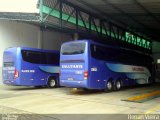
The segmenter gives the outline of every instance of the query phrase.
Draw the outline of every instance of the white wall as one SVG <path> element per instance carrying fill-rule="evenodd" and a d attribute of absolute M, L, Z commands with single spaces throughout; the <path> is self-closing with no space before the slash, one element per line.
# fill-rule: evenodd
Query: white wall
<path fill-rule="evenodd" d="M 12 21 L 8 21 L 0 20 L 0 59 L 1 63 L 0 64 L 0 68 L 2 65 L 2 57 L 4 49 L 9 47 L 20 46 L 26 46 L 37 47 L 37 45 L 38 39 L 37 41 L 38 32 L 39 28 L 38 27 L 26 24 Z"/>
<path fill-rule="evenodd" d="M 60 49 L 60 47 L 62 43 L 67 41 L 71 40 L 71 36 L 68 35 L 63 33 L 62 35 L 61 33 L 54 31 L 55 32 L 51 31 L 44 31 L 43 33 L 43 37 L 42 48 L 47 49 L 61 50 Z"/>
<path fill-rule="evenodd" d="M 40 28 L 37 26 L 25 23 L 15 21 L 1 20 L 0 21 L 0 84 L 2 84 L 2 62 L 3 50 L 4 52 L 5 48 L 19 46 L 25 46 L 38 48 L 39 47 L 45 49 L 59 50 L 60 48 L 61 43 L 62 43 L 71 39 L 71 36 L 54 31 L 50 32 L 49 31 L 45 31 L 41 32 Z"/>

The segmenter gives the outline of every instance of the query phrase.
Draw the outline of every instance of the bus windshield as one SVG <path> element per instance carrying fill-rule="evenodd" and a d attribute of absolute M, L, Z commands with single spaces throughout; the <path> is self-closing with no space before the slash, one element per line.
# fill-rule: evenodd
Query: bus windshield
<path fill-rule="evenodd" d="M 77 43 L 73 43 L 65 44 L 62 46 L 61 53 L 64 55 L 68 55 L 79 54 L 83 54 L 85 50 L 85 43 L 83 42 L 79 42 Z"/>

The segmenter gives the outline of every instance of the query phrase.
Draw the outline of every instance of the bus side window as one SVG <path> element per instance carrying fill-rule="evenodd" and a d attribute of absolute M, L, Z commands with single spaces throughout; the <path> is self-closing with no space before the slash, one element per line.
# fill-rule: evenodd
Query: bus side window
<path fill-rule="evenodd" d="M 46 62 L 46 53 L 44 52 L 33 51 L 27 50 L 22 50 L 22 56 L 24 61 L 37 64 L 46 64 L 47 60 Z"/>
<path fill-rule="evenodd" d="M 47 64 L 59 65 L 60 54 L 59 56 L 59 54 L 47 53 L 46 57 L 47 55 Z"/>
<path fill-rule="evenodd" d="M 99 45 L 95 46 L 97 45 L 91 45 L 91 56 L 94 58 L 101 60 L 107 60 L 111 58 L 110 53 L 110 51 L 109 53 L 107 48 L 106 50 L 106 48 L 102 46 L 97 46 Z"/>

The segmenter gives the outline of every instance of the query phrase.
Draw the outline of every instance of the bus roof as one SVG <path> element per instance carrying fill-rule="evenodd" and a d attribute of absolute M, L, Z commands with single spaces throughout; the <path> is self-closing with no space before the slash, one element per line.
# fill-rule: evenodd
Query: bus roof
<path fill-rule="evenodd" d="M 138 50 L 133 50 L 125 48 L 118 46 L 114 46 L 106 44 L 100 43 L 102 42 L 97 42 L 90 39 L 78 39 L 80 40 L 69 41 L 64 43 L 64 44 L 68 43 L 79 42 L 87 42 L 93 44 L 104 46 L 112 48 L 126 50 L 127 51 L 136 52 L 134 53 L 145 55 L 151 57 L 151 55 L 149 54 L 145 54 L 142 52 L 136 51 Z"/>
<path fill-rule="evenodd" d="M 37 48 L 27 47 L 11 47 L 4 49 L 6 50 L 15 49 L 28 50 L 38 51 L 45 52 L 52 52 L 59 53 L 59 51 L 57 50 L 49 50 Z"/>

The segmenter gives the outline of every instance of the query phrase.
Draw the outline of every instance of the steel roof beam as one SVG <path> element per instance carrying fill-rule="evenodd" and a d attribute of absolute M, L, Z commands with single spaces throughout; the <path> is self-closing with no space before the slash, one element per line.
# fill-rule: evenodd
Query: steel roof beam
<path fill-rule="evenodd" d="M 96 10 L 99 14 L 101 14 L 102 17 L 104 17 L 104 15 L 108 17 L 105 17 L 108 19 L 109 16 L 111 19 L 116 21 L 122 25 L 124 26 L 122 27 L 126 27 L 129 31 L 131 28 L 132 31 L 136 31 L 141 33 L 144 34 L 149 35 L 147 36 L 152 37 L 152 34 L 149 32 L 153 30 L 152 29 L 148 27 L 141 23 L 138 23 L 142 25 L 141 26 L 145 29 L 142 31 L 140 30 L 134 26 L 135 27 L 131 26 L 128 27 L 128 24 L 125 23 L 120 20 L 115 18 L 111 15 L 107 13 L 106 13 L 92 5 L 88 3 L 83 0 L 76 0 L 80 3 L 82 3 L 82 4 L 87 6 L 91 8 L 92 9 Z"/>
<path fill-rule="evenodd" d="M 112 7 L 116 10 L 120 12 L 125 16 L 133 21 L 137 24 L 141 25 L 142 27 L 148 29 L 152 29 L 148 27 L 134 18 L 132 16 L 125 12 L 121 9 L 107 0 L 102 0 L 106 5 L 110 5 Z"/>
<path fill-rule="evenodd" d="M 90 4 L 88 4 L 88 3 L 82 0 L 77 0 L 79 3 L 82 3 L 83 5 L 85 5 L 89 7 L 92 9 L 96 10 L 97 12 L 100 13 L 102 18 L 104 18 L 105 17 L 105 19 L 107 18 L 107 19 L 110 19 L 110 21 L 113 21 L 113 20 L 121 24 L 121 25 L 123 25 L 123 26 L 128 26 L 127 24 L 118 19 L 113 18 L 110 14 L 108 14 L 97 8 L 95 8 L 96 7 Z M 107 16 L 106 18 L 105 16 Z M 106 15 L 104 16 L 104 15 Z M 111 18 L 111 19 L 110 19 Z"/>
<path fill-rule="evenodd" d="M 136 0 L 133 0 L 137 6 L 138 6 L 143 10 L 156 21 L 159 23 L 160 23 L 160 20 L 155 17 L 151 12 L 140 3 Z"/>
<path fill-rule="evenodd" d="M 143 33 L 149 36 L 151 36 L 150 32 L 148 31 L 152 29 L 148 27 L 142 23 L 135 19 L 134 18 L 123 11 L 119 8 L 118 7 L 114 9 L 118 10 L 117 9 L 120 11 L 122 11 L 120 12 L 126 16 L 126 13 L 128 17 L 129 18 L 134 21 L 136 22 L 134 23 L 138 23 L 141 27 L 142 25 L 143 31 L 139 30 L 139 28 L 134 27 L 136 26 L 133 27 L 129 26 L 129 30 L 130 29 L 141 32 L 143 35 Z M 92 9 L 96 10 L 97 11 L 101 14 L 105 15 L 109 17 L 111 17 L 111 15 L 102 11 L 94 6 L 82 0 L 76 0 L 83 4 L 91 8 Z M 121 22 L 123 25 L 128 26 L 128 24 L 124 24 L 126 23 Z M 102 0 L 103 1 L 107 2 L 108 1 Z M 113 15 L 112 18 L 113 20 Z M 120 21 L 119 19 L 118 21 Z"/>
<path fill-rule="evenodd" d="M 133 16 L 141 16 L 145 17 L 149 15 L 145 13 L 127 13 L 128 15 Z M 109 13 L 108 15 L 113 17 L 114 16 L 119 16 L 117 17 L 122 16 L 124 17 L 125 15 L 122 13 Z M 160 13 L 154 13 L 151 15 L 158 16 L 159 18 L 160 14 Z"/>

